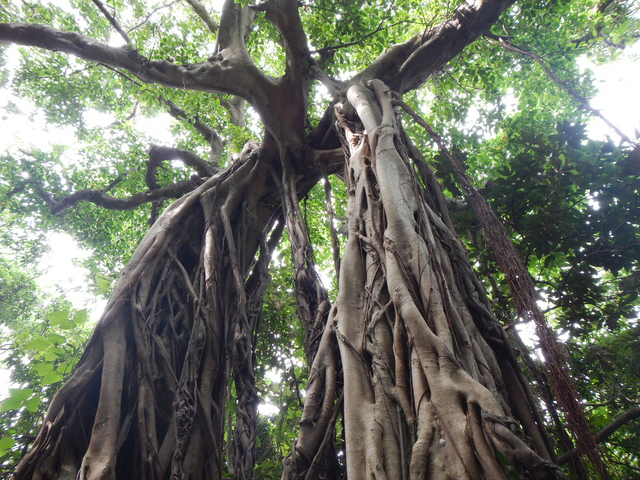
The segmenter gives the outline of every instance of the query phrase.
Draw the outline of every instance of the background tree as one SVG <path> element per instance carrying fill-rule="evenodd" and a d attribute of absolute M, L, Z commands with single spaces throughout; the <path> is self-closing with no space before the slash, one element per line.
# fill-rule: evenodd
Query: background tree
<path fill-rule="evenodd" d="M 454 6 L 437 3 L 315 2 L 304 6 L 288 0 L 245 6 L 225 2 L 220 15 L 198 2 L 107 4 L 97 1 L 67 7 L 25 4 L 3 7 L 0 41 L 33 47 L 20 50 L 20 68 L 6 68 L 4 80 L 17 94 L 30 98 L 51 123 L 73 126 L 80 147 L 8 151 L 3 166 L 3 219 L 8 233 L 65 229 L 95 249 L 91 264 L 103 287 L 127 263 L 71 377 L 51 401 L 37 439 L 16 470 L 15 478 L 206 478 L 272 476 L 287 478 L 440 478 L 562 477 L 558 464 L 569 464 L 571 475 L 631 476 L 638 469 L 632 432 L 617 429 L 638 416 L 637 373 L 633 369 L 637 324 L 638 152 L 628 137 L 625 146 L 586 140 L 582 123 L 589 111 L 590 78 L 578 75 L 575 59 L 587 53 L 604 62 L 637 36 L 632 4 L 575 2 L 540 4 L 488 0 Z M 573 371 L 580 394 L 591 404 L 596 444 L 615 434 L 605 467 L 579 461 L 586 436 L 571 439 L 572 412 L 559 410 L 543 373 L 552 359 L 540 364 L 512 333 L 523 318 L 514 315 L 498 252 L 489 252 L 478 222 L 464 201 L 447 157 L 432 148 L 430 137 L 395 109 L 400 97 L 423 112 L 504 223 L 548 307 L 548 319 L 569 336 L 569 352 L 591 358 Z M 176 120 L 174 145 L 151 144 L 134 126 L 141 110 L 145 116 L 166 112 Z M 282 408 L 277 421 L 258 420 L 259 394 Z M 47 318 L 52 327 L 75 327 L 77 315 L 55 309 Z M 25 385 L 2 407 L 19 413 L 28 407 Z M 340 277 L 331 296 L 320 283 L 320 272 L 334 268 Z M 111 124 L 98 129 L 89 125 L 96 111 L 111 112 Z M 56 350 L 48 361 L 56 373 L 64 352 Z M 502 102 L 516 96 L 519 107 L 507 112 Z M 470 249 L 478 275 L 473 272 L 464 247 Z M 26 266 L 35 257 L 12 255 Z M 294 310 L 301 326 L 291 328 Z M 300 419 L 297 441 L 291 432 Z"/>

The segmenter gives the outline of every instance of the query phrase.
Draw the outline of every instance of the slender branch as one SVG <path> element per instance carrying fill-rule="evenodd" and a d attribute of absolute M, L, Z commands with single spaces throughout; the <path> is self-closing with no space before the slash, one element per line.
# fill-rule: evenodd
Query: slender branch
<path fill-rule="evenodd" d="M 200 1 L 196 0 L 185 0 L 192 8 L 194 11 L 200 18 L 207 27 L 213 34 L 217 34 L 218 30 L 218 23 L 210 16 L 205 7 Z"/>
<path fill-rule="evenodd" d="M 620 415 L 596 434 L 594 438 L 597 443 L 602 443 L 617 430 L 621 427 L 640 416 L 640 407 L 632 407 L 628 410 Z M 574 448 L 565 453 L 558 458 L 558 465 L 564 465 L 581 453 L 578 448 Z"/>
<path fill-rule="evenodd" d="M 383 30 L 385 30 L 404 23 L 409 23 L 408 19 L 390 24 L 383 25 L 381 21 L 377 28 L 359 39 L 351 42 L 346 43 L 333 46 L 324 47 L 320 49 L 310 51 L 310 55 L 316 53 L 322 56 L 329 52 L 351 46 L 358 45 L 362 43 L 368 38 Z"/>
<path fill-rule="evenodd" d="M 107 185 L 107 186 L 100 190 L 102 193 L 106 193 L 110 191 L 114 188 L 125 179 L 126 175 L 127 174 L 123 174 L 119 175 Z"/>
<path fill-rule="evenodd" d="M 146 18 L 136 25 L 128 29 L 127 32 L 130 33 L 146 24 L 150 20 L 151 16 L 152 16 L 160 10 L 165 8 L 169 8 L 180 0 L 175 0 L 167 4 L 159 6 L 153 9 L 146 17 L 144 17 Z"/>
<path fill-rule="evenodd" d="M 132 40 L 125 31 L 119 24 L 115 18 L 111 14 L 100 0 L 92 0 L 93 2 L 100 10 L 110 23 L 125 41 L 127 45 L 132 46 L 133 44 Z"/>
<path fill-rule="evenodd" d="M 597 116 L 619 136 L 621 140 L 633 147 L 637 148 L 638 144 L 631 139 L 615 125 L 611 122 L 598 110 L 592 107 L 588 100 L 582 95 L 577 92 L 575 88 L 566 81 L 559 78 L 547 64 L 543 58 L 539 55 L 512 44 L 503 37 L 487 34 L 486 37 L 493 40 L 497 40 L 502 47 L 506 50 L 517 53 L 538 63 L 546 74 L 567 93 L 578 101 L 584 109 Z"/>
<path fill-rule="evenodd" d="M 184 109 L 180 108 L 171 101 L 161 96 L 157 98 L 161 102 L 166 104 L 169 108 L 168 113 L 173 117 L 179 120 L 184 120 L 190 123 L 203 137 L 211 147 L 210 160 L 214 161 L 219 159 L 222 153 L 224 142 L 217 132 L 213 128 L 202 121 L 197 115 L 192 118 L 189 117 Z"/>

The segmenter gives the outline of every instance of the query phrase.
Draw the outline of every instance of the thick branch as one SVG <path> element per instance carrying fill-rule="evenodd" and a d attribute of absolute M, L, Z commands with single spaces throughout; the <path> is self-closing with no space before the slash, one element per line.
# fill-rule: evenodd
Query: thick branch
<path fill-rule="evenodd" d="M 166 60 L 152 61 L 140 55 L 137 51 L 126 48 L 111 47 L 92 38 L 74 32 L 60 31 L 43 25 L 11 23 L 0 23 L 0 43 L 11 43 L 42 48 L 47 50 L 58 51 L 76 56 L 85 60 L 127 70 L 141 81 L 176 88 L 239 95 L 253 103 L 255 85 L 264 77 L 248 58 L 235 55 L 230 52 L 220 52 L 216 57 L 197 64 L 177 65 Z"/>
<path fill-rule="evenodd" d="M 621 427 L 640 416 L 640 407 L 635 406 L 620 415 L 613 421 L 597 433 L 594 438 L 597 443 L 602 443 L 617 430 Z M 558 465 L 563 465 L 569 462 L 571 459 L 580 454 L 579 449 L 578 448 L 574 448 L 560 456 L 558 459 Z"/>
<path fill-rule="evenodd" d="M 370 80 L 376 78 L 383 80 L 390 88 L 401 93 L 420 87 L 429 77 L 462 51 L 467 46 L 489 29 L 503 12 L 513 4 L 514 0 L 479 0 L 471 3 L 466 2 L 457 8 L 450 18 L 425 33 L 421 33 L 404 43 L 393 46 L 378 57 L 367 69 L 357 76 L 354 80 Z"/>
<path fill-rule="evenodd" d="M 245 103 L 244 99 L 236 96 L 229 99 L 224 98 L 220 99 L 220 104 L 229 112 L 230 118 L 232 124 L 238 127 L 245 127 L 244 113 L 244 109 Z"/>
<path fill-rule="evenodd" d="M 278 118 L 275 122 L 271 122 L 263 116 L 268 129 L 278 143 L 283 146 L 297 148 L 304 137 L 304 127 L 306 120 L 309 93 L 308 78 L 309 67 L 312 61 L 309 53 L 307 39 L 299 16 L 297 0 L 270 0 L 252 8 L 257 11 L 264 11 L 267 19 L 275 25 L 283 38 L 286 60 L 286 72 L 283 78 L 279 79 L 271 94 L 271 102 L 279 113 Z"/>
<path fill-rule="evenodd" d="M 178 198 L 193 190 L 196 185 L 191 181 L 182 181 L 160 188 L 138 193 L 125 198 L 118 198 L 107 195 L 104 190 L 92 189 L 82 189 L 59 200 L 55 200 L 43 189 L 39 185 L 35 185 L 35 189 L 38 195 L 49 205 L 51 215 L 56 215 L 82 202 L 90 202 L 107 209 L 112 210 L 132 210 L 145 203 L 159 201 L 174 198 Z"/>
<path fill-rule="evenodd" d="M 155 176 L 156 168 L 162 161 L 169 160 L 180 160 L 186 165 L 194 167 L 200 177 L 210 177 L 219 171 L 210 165 L 205 161 L 190 151 L 174 148 L 153 145 L 149 150 L 149 160 L 147 164 L 147 169 L 145 175 L 145 180 L 149 189 L 157 189 L 158 187 Z"/>
<path fill-rule="evenodd" d="M 100 10 L 114 28 L 120 35 L 125 41 L 127 45 L 133 45 L 132 41 L 128 35 L 106 8 L 103 3 L 99 0 L 93 0 L 93 2 Z"/>
<path fill-rule="evenodd" d="M 218 25 L 216 21 L 210 16 L 205 7 L 202 3 L 197 0 L 186 0 L 195 12 L 200 18 L 210 31 L 214 34 L 216 34 L 218 30 Z"/>
<path fill-rule="evenodd" d="M 296 82 L 303 80 L 307 70 L 309 55 L 308 44 L 298 11 L 298 2 L 295 0 L 270 0 L 252 8 L 255 10 L 265 12 L 267 20 L 271 21 L 278 29 L 283 39 L 285 49 L 287 69 L 287 73 L 293 76 Z"/>

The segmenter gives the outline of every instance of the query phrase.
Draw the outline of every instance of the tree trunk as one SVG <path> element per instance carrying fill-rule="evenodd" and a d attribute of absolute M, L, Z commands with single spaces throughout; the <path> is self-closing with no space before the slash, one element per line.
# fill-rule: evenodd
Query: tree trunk
<path fill-rule="evenodd" d="M 238 478 L 253 478 L 253 459 L 258 399 L 253 376 L 252 339 L 268 278 L 269 257 L 283 229 L 274 225 L 279 213 L 279 197 L 270 176 L 270 168 L 255 145 L 249 145 L 232 167 L 213 177 L 169 207 L 147 233 L 125 269 L 71 379 L 53 398 L 38 438 L 15 472 L 14 479 L 94 479 L 125 478 L 156 479 L 165 478 L 220 479 L 226 393 L 231 370 L 237 392 L 234 460 Z M 273 228 L 273 239 L 267 244 L 266 237 Z"/>
<path fill-rule="evenodd" d="M 329 427 L 341 402 L 333 403 L 334 392 L 342 390 L 346 467 L 348 479 L 504 479 L 511 471 L 533 478 L 559 478 L 563 475 L 552 462 L 531 398 L 527 394 L 508 340 L 491 312 L 485 296 L 454 233 L 443 223 L 435 198 L 427 204 L 397 126 L 390 93 L 380 80 L 368 83 L 375 91 L 363 86 L 352 86 L 347 93 L 348 102 L 338 114 L 350 154 L 345 173 L 348 193 L 349 234 L 341 264 L 338 298 L 333 308 L 310 376 L 299 441 L 285 463 L 284 479 L 320 478 Z M 518 430 L 514 416 L 520 421 L 532 443 Z M 335 378 L 340 364 L 343 378 Z"/>
<path fill-rule="evenodd" d="M 221 479 L 225 404 L 229 377 L 234 378 L 236 393 L 236 424 L 228 455 L 237 479 L 253 479 L 256 420 L 258 399 L 253 375 L 252 342 L 268 277 L 269 258 L 286 222 L 292 242 L 297 297 L 306 331 L 307 357 L 313 361 L 299 438 L 283 466 L 283 478 L 338 478 L 334 448 L 336 420 L 342 415 L 348 479 L 506 478 L 512 472 L 532 478 L 560 478 L 533 400 L 505 334 L 495 317 L 447 216 L 441 191 L 397 124 L 390 91 L 379 81 L 349 88 L 345 105 L 335 110 L 350 155 L 344 172 L 348 193 L 349 234 L 341 262 L 338 297 L 325 326 L 326 294 L 318 285 L 302 217 L 296 209 L 298 195 L 318 178 L 296 182 L 289 151 L 280 148 L 277 155 L 249 144 L 237 162 L 170 206 L 152 227 L 129 262 L 73 376 L 52 401 L 39 437 L 16 471 L 14 479 L 80 478 Z M 275 169 L 273 159 L 278 157 L 283 168 Z M 416 175 L 416 166 L 423 176 L 423 186 Z"/>

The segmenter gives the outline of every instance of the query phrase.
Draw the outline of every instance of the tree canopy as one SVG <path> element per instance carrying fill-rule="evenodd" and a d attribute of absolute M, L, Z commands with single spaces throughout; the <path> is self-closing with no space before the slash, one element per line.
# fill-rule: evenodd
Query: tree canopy
<path fill-rule="evenodd" d="M 410 297 L 431 330 L 445 336 L 433 303 L 438 303 L 452 331 L 465 323 L 468 334 L 453 333 L 433 349 L 496 397 L 489 402 L 474 385 L 463 395 L 480 398 L 464 427 L 475 453 L 456 450 L 463 474 L 500 472 L 507 478 L 559 478 L 563 473 L 572 478 L 640 478 L 640 310 L 640 148 L 623 125 L 613 125 L 588 103 L 597 90 L 591 73 L 580 68 L 580 58 L 604 65 L 619 58 L 640 36 L 637 2 L 630 0 L 482 0 L 466 3 L 371 0 L 268 0 L 263 3 L 92 0 L 0 4 L 0 76 L 3 125 L 29 124 L 32 137 L 12 142 L 0 154 L 0 340 L 15 386 L 0 405 L 1 478 L 8 478 L 33 444 L 18 478 L 64 478 L 58 469 L 37 457 L 46 450 L 64 469 L 80 461 L 90 471 L 94 440 L 75 439 L 66 455 L 55 442 L 79 423 L 90 427 L 105 412 L 65 413 L 73 401 L 115 405 L 122 411 L 112 446 L 120 458 L 111 475 L 126 477 L 122 464 L 127 449 L 151 460 L 136 467 L 150 478 L 258 478 L 342 478 L 351 458 L 372 469 L 371 456 L 381 459 L 387 478 L 436 478 L 451 439 L 445 420 L 426 441 L 419 419 L 439 417 L 415 392 L 438 398 L 423 349 L 400 296 Z M 575 388 L 606 469 L 578 460 L 585 453 L 547 373 L 550 360 L 538 350 L 536 336 L 522 334 L 528 322 L 514 299 L 513 287 L 469 194 L 483 197 L 500 221 L 532 279 L 544 318 L 560 341 L 561 363 Z M 51 232 L 66 232 L 92 253 L 84 261 L 94 295 L 111 299 L 93 335 L 84 309 L 75 309 L 66 298 L 39 291 L 39 263 Z M 353 424 L 369 428 L 365 408 L 348 399 L 353 375 L 370 378 L 363 391 L 395 403 L 393 420 L 380 420 L 380 399 L 373 403 L 382 438 L 393 433 L 398 445 L 363 439 L 364 453 L 357 451 Z M 108 404 L 109 350 L 122 359 L 121 401 Z M 349 331 L 348 315 L 358 316 L 355 297 L 366 298 L 366 329 Z M 439 257 L 431 288 L 424 287 L 427 266 L 401 263 Z M 592 120 L 612 127 L 606 140 L 589 138 L 586 126 Z M 395 148 L 406 173 L 397 173 L 383 154 Z M 232 320 L 208 326 L 216 335 L 198 333 L 197 324 L 218 317 Z M 28 462 L 43 464 L 46 475 L 30 477 Z M 154 440 L 135 440 L 133 424 Z M 513 411 L 513 428 L 498 412 Z M 427 130 L 407 112 L 413 111 L 427 122 Z M 424 373 L 403 370 L 422 362 Z M 423 289 L 442 299 L 428 303 Z"/>

